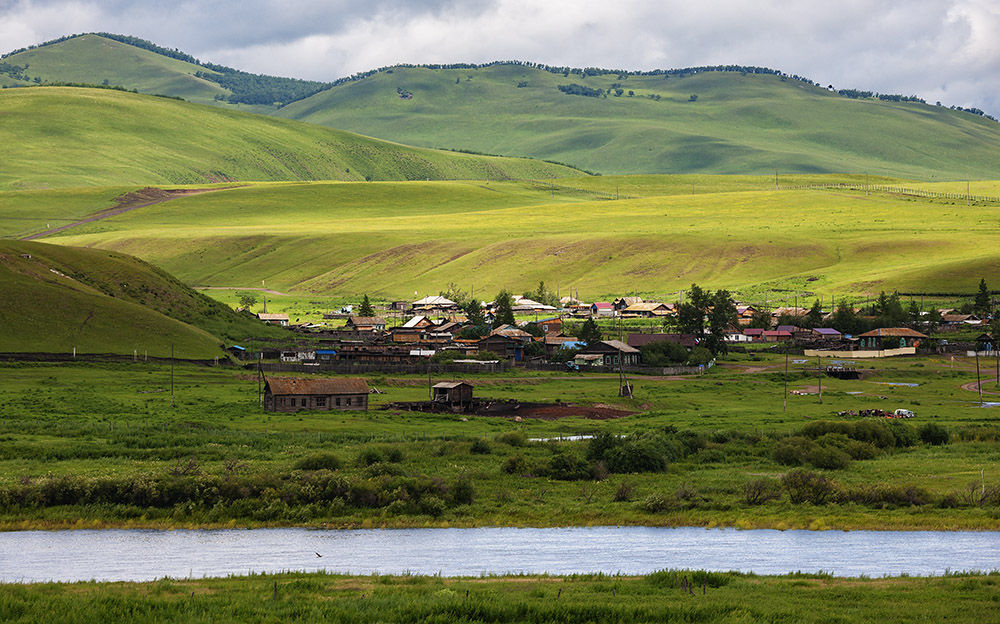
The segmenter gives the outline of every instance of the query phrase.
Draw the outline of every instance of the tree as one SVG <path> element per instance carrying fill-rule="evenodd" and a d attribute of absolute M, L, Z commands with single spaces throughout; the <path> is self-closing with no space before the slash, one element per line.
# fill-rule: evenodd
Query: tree
<path fill-rule="evenodd" d="M 907 310 L 907 314 L 911 327 L 918 327 L 921 322 L 921 311 L 919 306 L 916 301 L 911 299 L 909 306 Z"/>
<path fill-rule="evenodd" d="M 594 319 L 588 319 L 581 328 L 578 337 L 585 342 L 588 346 L 593 344 L 602 340 L 602 334 Z"/>
<path fill-rule="evenodd" d="M 513 311 L 513 301 L 509 292 L 505 290 L 501 290 L 497 295 L 494 301 L 495 307 L 495 318 L 493 324 L 494 328 L 504 325 L 511 325 L 515 323 Z"/>
<path fill-rule="evenodd" d="M 758 310 L 753 313 L 749 326 L 750 328 L 770 329 L 771 325 L 771 320 L 772 318 L 770 312 L 763 310 Z"/>
<path fill-rule="evenodd" d="M 819 300 L 815 300 L 813 305 L 805 317 L 805 323 L 808 328 L 813 328 L 818 327 L 822 322 L 823 316 Z"/>
<path fill-rule="evenodd" d="M 725 290 L 718 290 L 710 297 L 711 305 L 708 312 L 709 324 L 709 331 L 704 344 L 713 354 L 726 353 L 728 349 L 725 341 L 725 334 L 728 329 L 738 323 L 738 317 L 735 304 L 730 293 Z"/>
<path fill-rule="evenodd" d="M 696 284 L 692 284 L 688 293 L 688 300 L 677 307 L 677 326 L 680 333 L 688 333 L 701 337 L 704 333 L 704 324 L 709 302 L 709 294 Z"/>
<path fill-rule="evenodd" d="M 477 302 L 473 300 L 468 300 L 463 307 L 464 312 L 470 325 L 475 328 L 481 328 L 488 325 L 481 305 Z"/>
<path fill-rule="evenodd" d="M 684 363 L 688 358 L 688 351 L 680 344 L 666 340 L 649 343 L 640 348 L 642 362 L 645 366 L 664 367 Z"/>
<path fill-rule="evenodd" d="M 258 298 L 256 294 L 251 292 L 240 292 L 239 295 L 239 302 L 241 307 L 248 310 L 253 306 L 258 303 Z"/>
<path fill-rule="evenodd" d="M 976 313 L 983 315 L 988 314 L 992 309 L 990 292 L 987 286 L 985 279 L 981 278 L 978 291 L 975 297 L 974 304 L 974 309 Z"/>
<path fill-rule="evenodd" d="M 359 308 L 358 312 L 358 316 L 365 317 L 370 317 L 374 316 L 374 311 L 371 305 L 369 298 L 367 294 L 365 294 Z"/>
<path fill-rule="evenodd" d="M 883 290 L 880 294 L 874 305 L 874 311 L 877 318 L 877 325 L 880 327 L 897 327 L 904 324 L 907 318 L 907 314 L 904 310 L 897 294 L 887 295 Z"/>

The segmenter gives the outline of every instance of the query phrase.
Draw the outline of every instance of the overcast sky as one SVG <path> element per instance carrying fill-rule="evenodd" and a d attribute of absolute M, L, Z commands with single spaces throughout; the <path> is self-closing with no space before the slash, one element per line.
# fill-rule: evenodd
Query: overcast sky
<path fill-rule="evenodd" d="M 218 63 L 253 72 L 325 80 L 395 63 L 447 63 L 518 59 L 557 65 L 644 69 L 730 64 L 768 66 L 838 87 L 917 95 L 947 105 L 974 106 L 1000 116 L 1000 0 L 468 0 L 278 0 L 110 0 L 105 2 L 70 0 L 0 0 L 0 48 L 3 52 L 73 33 L 103 31 L 134 35 Z"/>

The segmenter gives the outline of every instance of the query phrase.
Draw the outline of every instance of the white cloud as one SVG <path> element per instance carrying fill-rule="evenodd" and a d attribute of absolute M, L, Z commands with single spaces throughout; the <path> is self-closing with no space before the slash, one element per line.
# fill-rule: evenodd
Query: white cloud
<path fill-rule="evenodd" d="M 769 66 L 838 86 L 919 95 L 927 99 L 1000 113 L 1000 4 L 993 0 L 810 0 L 791 2 L 784 0 L 618 0 L 481 0 L 473 3 L 450 0 L 287 1 L 261 0 L 164 3 L 152 0 L 114 0 L 98 3 L 57 0 L 0 0 L 0 48 L 10 49 L 73 32 L 104 30 L 140 36 L 169 47 L 178 47 L 198 57 L 252 71 L 326 80 L 393 63 L 480 62 L 501 59 L 529 60 L 558 65 L 644 69 L 727 63 Z"/>

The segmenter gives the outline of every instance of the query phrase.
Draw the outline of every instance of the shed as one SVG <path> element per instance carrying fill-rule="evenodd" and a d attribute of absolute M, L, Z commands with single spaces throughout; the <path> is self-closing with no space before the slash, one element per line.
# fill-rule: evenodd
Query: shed
<path fill-rule="evenodd" d="M 368 383 L 362 378 L 326 378 L 322 379 L 266 377 L 265 382 L 264 408 L 268 411 L 293 412 L 306 409 L 325 411 L 336 410 L 368 410 Z"/>
<path fill-rule="evenodd" d="M 443 382 L 436 384 L 432 387 L 433 391 L 433 401 L 441 403 L 446 403 L 454 405 L 459 405 L 471 403 L 473 399 L 473 386 L 469 383 L 461 381 L 454 382 Z"/>
<path fill-rule="evenodd" d="M 581 351 L 578 355 L 600 355 L 603 360 L 603 365 L 609 367 L 622 365 L 627 366 L 639 365 L 640 350 L 618 340 L 606 340 L 591 344 Z"/>
<path fill-rule="evenodd" d="M 289 323 L 289 317 L 287 313 L 258 313 L 257 318 L 267 324 L 277 324 L 283 326 L 287 326 Z"/>

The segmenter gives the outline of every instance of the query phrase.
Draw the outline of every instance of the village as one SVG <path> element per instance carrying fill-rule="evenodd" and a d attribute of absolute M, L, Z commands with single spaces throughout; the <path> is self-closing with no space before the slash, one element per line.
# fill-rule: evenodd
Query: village
<path fill-rule="evenodd" d="M 313 323 L 291 326 L 288 313 L 257 313 L 259 321 L 289 328 L 289 339 L 229 347 L 234 357 L 263 374 L 332 372 L 345 374 L 438 372 L 459 374 L 503 372 L 511 367 L 542 371 L 613 373 L 620 376 L 621 396 L 631 396 L 630 375 L 700 375 L 726 353 L 776 353 L 833 362 L 822 367 L 827 375 L 846 379 L 857 375 L 855 364 L 845 368 L 840 362 L 945 353 L 996 355 L 989 314 L 975 314 L 976 301 L 956 308 L 905 311 L 897 296 L 882 295 L 874 305 L 824 310 L 818 301 L 810 308 L 780 306 L 772 309 L 746 304 L 692 286 L 695 301 L 669 303 L 628 296 L 587 303 L 565 296 L 555 306 L 517 295 L 500 294 L 494 302 L 459 303 L 443 295 L 372 305 L 366 295 L 361 304 L 323 315 L 336 326 Z M 295 389 L 286 380 L 268 377 L 264 406 L 273 411 L 368 409 L 368 400 L 360 379 L 300 379 Z M 393 405 L 403 410 L 479 412 L 485 406 L 472 396 L 472 385 L 457 379 L 429 386 L 427 402 Z M 848 328 L 864 329 L 851 334 Z"/>

